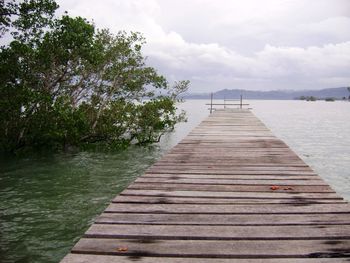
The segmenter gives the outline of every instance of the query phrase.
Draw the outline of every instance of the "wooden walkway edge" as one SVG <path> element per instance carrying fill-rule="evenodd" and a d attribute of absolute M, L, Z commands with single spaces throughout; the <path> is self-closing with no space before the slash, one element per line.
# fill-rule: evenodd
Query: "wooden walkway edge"
<path fill-rule="evenodd" d="M 176 263 L 226 263 L 230 262 L 247 263 L 267 262 L 282 263 L 350 262 L 350 205 L 332 189 L 282 141 L 276 138 L 263 123 L 248 110 L 216 110 L 176 146 L 119 195 L 118 195 L 60 263 L 119 263 L 134 262 L 149 263 L 153 262 Z"/>

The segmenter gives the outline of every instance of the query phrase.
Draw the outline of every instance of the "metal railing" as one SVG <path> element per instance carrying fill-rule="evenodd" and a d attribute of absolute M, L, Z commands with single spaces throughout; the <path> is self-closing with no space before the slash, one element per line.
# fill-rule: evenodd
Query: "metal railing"
<path fill-rule="evenodd" d="M 212 107 L 215 106 L 224 106 L 224 110 L 226 107 L 227 106 L 239 106 L 240 109 L 243 109 L 243 106 L 248 106 L 251 104 L 243 103 L 243 99 L 242 95 L 240 95 L 240 99 L 228 99 L 224 98 L 224 103 L 213 103 L 213 93 L 211 93 L 211 100 L 210 104 L 207 103 L 206 105 L 210 105 L 210 109 L 209 107 L 208 111 L 209 109 L 211 114 L 213 110 L 216 110 Z M 225 103 L 232 101 L 239 101 L 239 103 Z"/>

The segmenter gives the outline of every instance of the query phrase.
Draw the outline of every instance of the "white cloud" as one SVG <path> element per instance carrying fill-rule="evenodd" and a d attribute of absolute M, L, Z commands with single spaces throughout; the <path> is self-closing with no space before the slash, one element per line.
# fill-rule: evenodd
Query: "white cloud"
<path fill-rule="evenodd" d="M 350 79 L 350 2 L 346 0 L 321 0 L 315 1 L 293 0 L 248 0 L 242 1 L 220 0 L 102 0 L 98 1 L 88 0 L 57 0 L 64 10 L 68 10 L 70 14 L 83 16 L 94 20 L 97 26 L 110 28 L 114 32 L 121 30 L 139 31 L 144 34 L 148 42 L 144 50 L 149 59 L 150 64 L 155 66 L 171 80 L 189 78 L 192 82 L 192 91 L 204 91 L 235 87 L 251 89 L 296 89 L 333 87 L 349 85 Z"/>
<path fill-rule="evenodd" d="M 58 1 L 62 8 L 61 11 L 67 10 L 71 16 L 82 16 L 90 20 L 93 20 L 95 24 L 99 27 L 109 28 L 113 32 L 117 32 L 121 30 L 132 31 L 136 31 L 144 33 L 146 37 L 151 38 L 157 37 L 163 34 L 163 29 L 154 19 L 160 11 L 160 7 L 155 0 L 132 0 L 128 1 L 104 0 L 97 1 L 93 0 L 67 0 L 63 1 Z"/>
<path fill-rule="evenodd" d="M 229 79 L 233 84 L 237 82 L 247 88 L 254 83 L 260 87 L 264 84 L 269 83 L 268 88 L 292 88 L 297 89 L 325 87 L 331 83 L 336 86 L 344 85 L 344 81 L 349 80 L 350 56 L 350 41 L 337 44 L 329 44 L 319 47 L 316 46 L 304 48 L 298 47 L 279 47 L 270 45 L 266 45 L 264 49 L 250 56 L 244 56 L 217 44 L 195 44 L 186 42 L 177 34 L 173 32 L 163 38 L 155 42 L 151 42 L 146 51 L 149 55 L 150 62 L 155 65 L 164 70 L 165 73 L 177 72 L 180 77 L 203 81 L 208 80 L 206 87 L 208 88 L 216 83 L 221 86 L 221 84 L 227 85 Z"/>

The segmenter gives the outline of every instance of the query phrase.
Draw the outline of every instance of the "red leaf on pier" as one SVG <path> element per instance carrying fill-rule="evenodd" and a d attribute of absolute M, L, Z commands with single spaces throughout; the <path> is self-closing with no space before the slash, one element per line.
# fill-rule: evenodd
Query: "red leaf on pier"
<path fill-rule="evenodd" d="M 118 247 L 117 250 L 119 252 L 124 252 L 128 251 L 128 248 L 126 247 Z"/>

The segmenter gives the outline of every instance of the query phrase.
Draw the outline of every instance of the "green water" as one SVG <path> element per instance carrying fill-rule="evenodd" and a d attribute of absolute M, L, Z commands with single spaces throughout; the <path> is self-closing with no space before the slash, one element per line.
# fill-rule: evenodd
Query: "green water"
<path fill-rule="evenodd" d="M 59 262 L 86 230 L 93 221 L 105 208 L 114 196 L 122 190 L 180 140 L 208 114 L 206 101 L 188 101 L 181 106 L 188 111 L 188 122 L 178 125 L 174 132 L 163 137 L 159 145 L 146 147 L 133 147 L 125 151 L 115 152 L 82 152 L 74 154 L 62 154 L 20 158 L 5 158 L 0 161 L 0 263 L 26 262 L 49 263 Z M 273 132 L 277 136 L 285 141 L 292 149 L 339 193 L 350 201 L 350 103 L 335 102 L 331 103 L 320 102 L 310 103 L 298 101 L 250 101 L 253 111 Z"/>
<path fill-rule="evenodd" d="M 41 157 L 34 157 L 26 159 L 9 159 L 1 161 L 0 194 L 1 199 L 0 208 L 0 249 L 0 262 L 56 262 L 64 256 L 70 248 L 86 230 L 93 220 L 95 216 L 102 212 L 113 197 L 121 191 L 159 157 L 161 150 L 157 147 L 134 147 L 127 151 L 110 153 L 90 153 L 64 154 Z"/>

